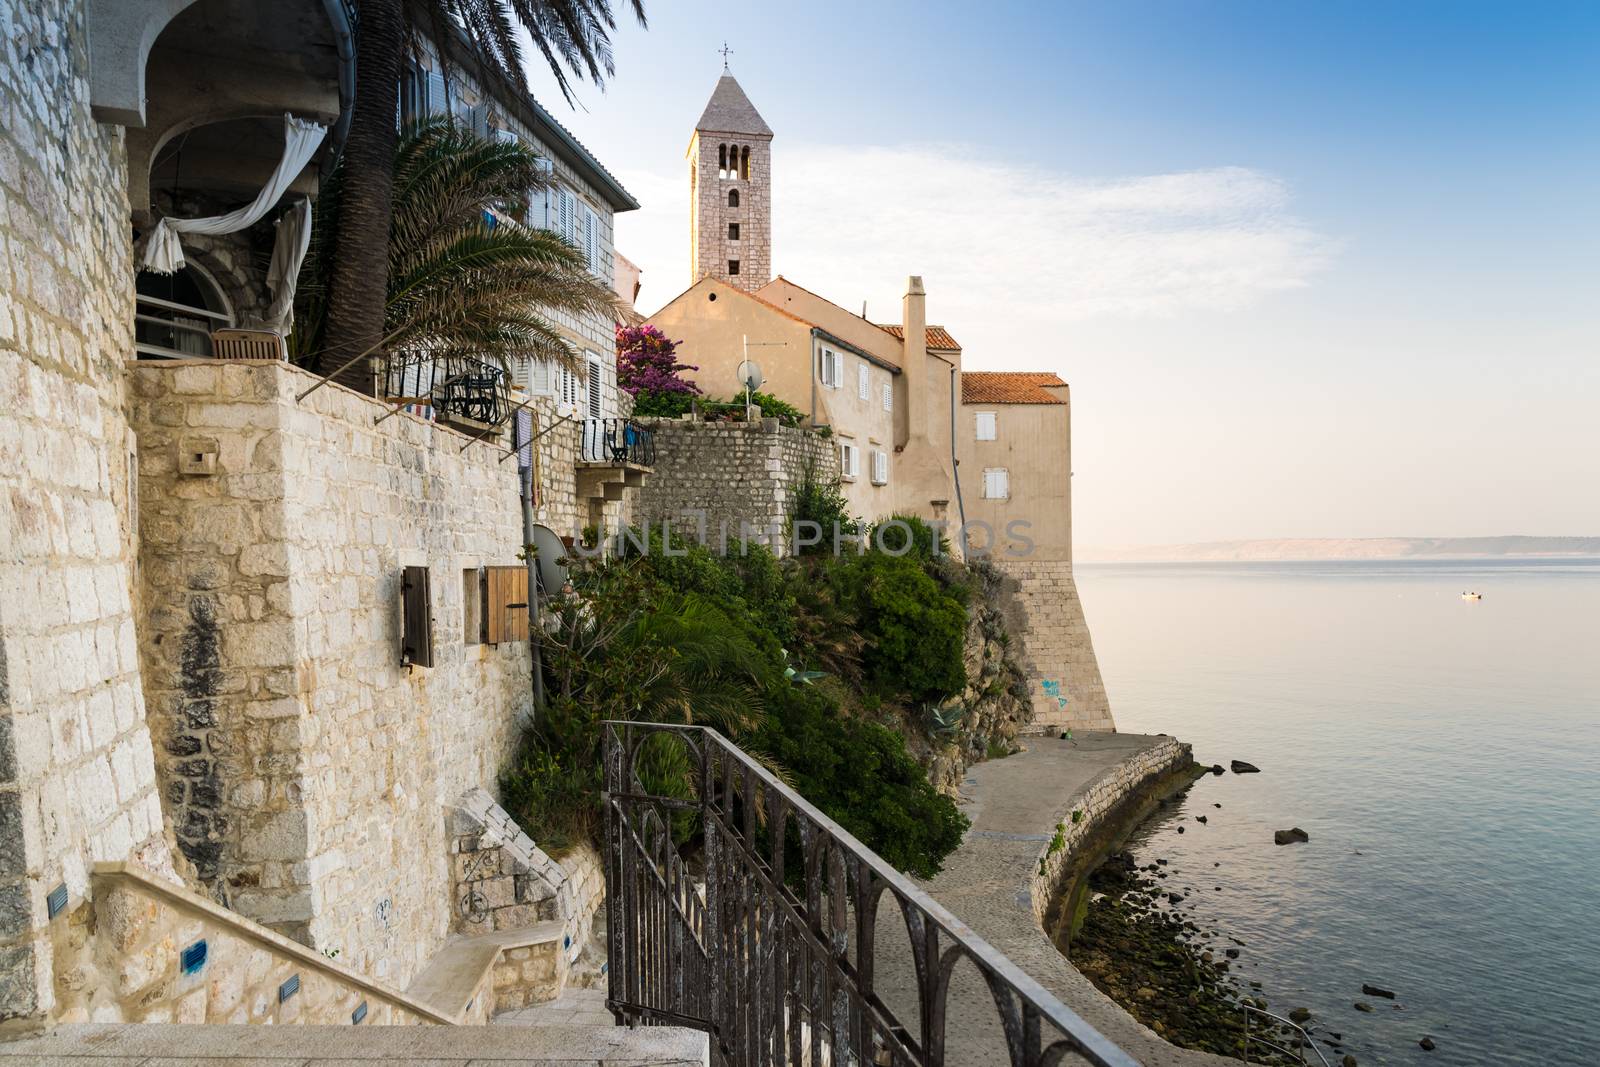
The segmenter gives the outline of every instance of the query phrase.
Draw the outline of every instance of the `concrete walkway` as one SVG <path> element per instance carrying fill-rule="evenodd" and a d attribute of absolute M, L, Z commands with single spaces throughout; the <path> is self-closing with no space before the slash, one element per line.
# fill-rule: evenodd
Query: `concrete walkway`
<path fill-rule="evenodd" d="M 1146 735 L 1087 733 L 1070 742 L 1051 738 L 1025 738 L 1026 752 L 972 767 L 962 789 L 972 826 L 962 844 L 926 888 L 938 900 L 1103 1035 L 1148 1067 L 1238 1066 L 1239 1061 L 1171 1046 L 1138 1022 L 1069 964 L 1038 925 L 1031 906 L 1030 883 L 1057 823 L 1066 818 L 1088 786 L 1109 769 L 1166 740 Z M 953 980 L 948 1002 L 947 1062 L 955 1067 L 1009 1063 L 990 993 L 975 968 L 962 964 Z M 879 947 L 879 984 L 885 999 L 902 1019 L 916 1020 L 911 961 L 898 908 L 881 909 L 876 937 Z"/>

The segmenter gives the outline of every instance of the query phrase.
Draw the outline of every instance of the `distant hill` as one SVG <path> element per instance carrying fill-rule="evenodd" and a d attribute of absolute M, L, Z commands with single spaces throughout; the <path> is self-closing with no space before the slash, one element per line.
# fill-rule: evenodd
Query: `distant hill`
<path fill-rule="evenodd" d="M 1087 562 L 1151 561 L 1158 562 L 1337 560 L 1427 558 L 1546 557 L 1600 557 L 1600 537 L 1514 536 L 1449 538 L 1347 538 L 1246 540 L 1170 545 L 1118 547 L 1085 547 L 1074 554 L 1077 560 Z"/>

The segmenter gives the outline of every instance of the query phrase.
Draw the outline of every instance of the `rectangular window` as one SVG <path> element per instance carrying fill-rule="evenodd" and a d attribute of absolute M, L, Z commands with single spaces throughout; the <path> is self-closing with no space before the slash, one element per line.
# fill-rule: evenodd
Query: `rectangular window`
<path fill-rule="evenodd" d="M 840 442 L 840 457 L 841 477 L 852 480 L 858 476 L 858 463 L 859 451 L 854 444 L 847 442 Z"/>
<path fill-rule="evenodd" d="M 587 353 L 587 403 L 589 417 L 597 419 L 603 417 L 603 367 L 598 357 L 592 353 Z"/>
<path fill-rule="evenodd" d="M 996 412 L 976 412 L 975 417 L 975 439 L 979 441 L 991 441 L 996 440 Z"/>
<path fill-rule="evenodd" d="M 601 272 L 600 241 L 600 227 L 598 215 L 586 205 L 582 205 L 583 220 L 581 245 L 585 252 L 587 266 L 591 272 L 597 273 Z"/>
<path fill-rule="evenodd" d="M 740 260 L 728 260 L 728 272 L 730 276 L 737 276 L 740 272 Z"/>
<path fill-rule="evenodd" d="M 1008 470 L 1004 468 L 990 468 L 983 471 L 983 498 L 988 499 L 1004 500 L 1009 498 L 1009 477 Z"/>
<path fill-rule="evenodd" d="M 740 223 L 728 223 L 728 239 L 735 241 L 740 239 Z"/>
<path fill-rule="evenodd" d="M 485 636 L 483 628 L 484 612 L 482 595 L 484 578 L 481 568 L 473 567 L 463 571 L 462 577 L 463 599 L 463 639 L 466 644 L 482 644 Z"/>
<path fill-rule="evenodd" d="M 882 387 L 882 406 L 884 411 L 889 412 L 893 410 L 893 388 L 892 383 L 885 383 Z"/>
<path fill-rule="evenodd" d="M 838 353 L 828 348 L 823 348 L 820 352 L 820 380 L 825 387 L 838 388 L 840 384 L 842 365 L 842 360 Z"/>
<path fill-rule="evenodd" d="M 881 450 L 875 450 L 872 455 L 871 481 L 876 485 L 886 484 L 888 480 L 888 454 Z"/>
<path fill-rule="evenodd" d="M 870 394 L 869 373 L 869 366 L 863 361 L 858 367 L 858 395 L 860 399 L 864 400 L 868 399 Z"/>

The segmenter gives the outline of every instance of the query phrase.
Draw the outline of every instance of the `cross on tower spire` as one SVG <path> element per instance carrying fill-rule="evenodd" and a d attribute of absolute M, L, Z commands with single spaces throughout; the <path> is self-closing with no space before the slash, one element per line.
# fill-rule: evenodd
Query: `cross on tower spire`
<path fill-rule="evenodd" d="M 732 54 L 732 50 L 728 46 L 727 42 L 724 41 L 723 47 L 717 51 L 724 57 L 724 71 L 729 72 L 729 65 L 728 56 Z"/>

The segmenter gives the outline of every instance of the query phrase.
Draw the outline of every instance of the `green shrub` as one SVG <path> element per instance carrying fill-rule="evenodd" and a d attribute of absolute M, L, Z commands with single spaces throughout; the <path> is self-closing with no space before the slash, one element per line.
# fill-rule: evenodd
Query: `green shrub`
<path fill-rule="evenodd" d="M 909 556 L 897 557 L 874 551 L 847 562 L 839 571 L 853 589 L 861 630 L 867 641 L 864 661 L 869 681 L 881 692 L 904 694 L 913 701 L 938 703 L 948 696 L 961 692 L 966 683 L 964 647 L 967 618 L 963 601 L 929 577 L 917 560 Z"/>
<path fill-rule="evenodd" d="M 690 411 L 696 396 L 690 393 L 675 391 L 668 392 L 641 389 L 635 396 L 633 414 L 638 417 L 653 417 L 676 418 Z"/>
<path fill-rule="evenodd" d="M 827 481 L 821 478 L 813 465 L 809 464 L 804 469 L 801 483 L 796 491 L 791 517 L 791 525 L 803 522 L 816 523 L 823 533 L 818 544 L 806 546 L 801 554 L 816 555 L 832 552 L 835 529 L 843 536 L 853 535 L 862 529 L 861 521 L 851 515 L 838 480 Z"/>
<path fill-rule="evenodd" d="M 805 412 L 775 396 L 759 391 L 752 394 L 751 401 L 759 407 L 763 417 L 779 419 L 781 425 L 793 427 L 798 425 L 807 417 Z"/>
<path fill-rule="evenodd" d="M 785 771 L 797 791 L 898 869 L 926 878 L 938 873 L 944 858 L 959 845 L 969 822 L 949 798 L 934 790 L 921 766 L 907 752 L 902 737 L 881 725 L 841 716 L 816 689 L 793 687 L 753 740 L 758 749 Z"/>

